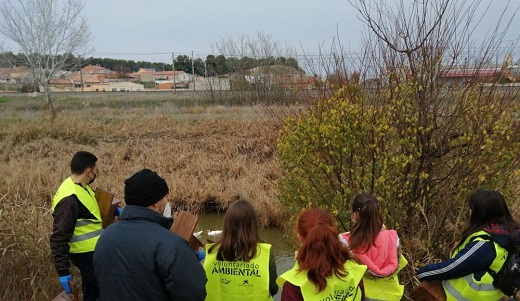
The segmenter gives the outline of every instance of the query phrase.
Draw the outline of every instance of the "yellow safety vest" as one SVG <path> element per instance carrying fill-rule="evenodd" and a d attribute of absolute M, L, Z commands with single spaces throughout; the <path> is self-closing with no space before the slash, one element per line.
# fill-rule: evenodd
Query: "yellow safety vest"
<path fill-rule="evenodd" d="M 93 251 L 101 233 L 102 233 L 102 221 L 98 204 L 95 198 L 95 194 L 88 185 L 84 188 L 80 185 L 74 183 L 69 176 L 59 187 L 53 199 L 52 206 L 53 213 L 57 204 L 64 198 L 75 194 L 79 200 L 92 214 L 97 219 L 85 219 L 81 218 L 76 221 L 76 223 L 73 235 L 69 243 L 70 248 L 69 253 L 83 253 Z"/>
<path fill-rule="evenodd" d="M 448 280 L 443 280 L 442 283 L 447 297 L 447 301 L 461 301 L 474 300 L 493 301 L 502 299 L 504 295 L 501 291 L 493 286 L 493 278 L 487 271 L 482 278 L 478 281 L 475 279 L 473 274 L 468 275 L 460 278 Z M 506 260 L 508 254 L 507 250 L 498 245 L 497 243 L 493 243 L 496 251 L 496 256 L 489 269 L 498 272 Z M 479 231 L 469 236 L 461 246 L 456 250 L 452 256 L 452 258 L 471 241 L 485 240 L 486 239 L 478 236 L 489 236 L 489 234 L 484 231 Z"/>
<path fill-rule="evenodd" d="M 408 262 L 404 256 L 400 253 L 398 267 L 395 273 L 389 276 L 383 277 L 379 277 L 366 273 L 363 278 L 363 281 L 365 293 L 365 301 L 397 301 L 401 300 L 404 290 L 404 286 L 399 283 L 398 275 L 399 271 L 406 266 Z"/>
<path fill-rule="evenodd" d="M 260 301 L 273 300 L 269 290 L 269 261 L 271 244 L 259 243 L 257 249 L 257 254 L 253 259 L 248 262 L 240 261 L 219 261 L 216 256 L 218 249 L 214 249 L 210 254 L 209 249 L 213 244 L 206 245 L 206 256 L 204 266 L 207 279 L 206 288 L 206 301 L 240 301 L 245 300 Z"/>
<path fill-rule="evenodd" d="M 282 288 L 286 280 L 296 286 L 300 287 L 302 294 L 304 300 L 329 301 L 341 300 L 350 301 L 357 301 L 362 299 L 362 293 L 359 284 L 363 277 L 363 276 L 367 269 L 366 265 L 360 265 L 351 260 L 347 260 L 344 265 L 345 269 L 348 273 L 346 277 L 340 278 L 334 275 L 327 278 L 327 283 L 326 287 L 323 291 L 318 292 L 315 285 L 308 279 L 306 271 L 298 271 L 299 267 L 297 262 L 294 267 L 277 278 L 277 284 Z"/>

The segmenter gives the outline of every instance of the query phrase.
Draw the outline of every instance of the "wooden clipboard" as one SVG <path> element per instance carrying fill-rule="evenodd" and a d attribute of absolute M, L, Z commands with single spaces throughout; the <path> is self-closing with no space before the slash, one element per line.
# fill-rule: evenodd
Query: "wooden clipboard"
<path fill-rule="evenodd" d="M 186 211 L 182 210 L 178 212 L 173 225 L 171 231 L 175 233 L 186 240 L 190 245 L 193 250 L 198 250 L 199 248 L 204 246 L 200 240 L 196 238 L 193 234 L 195 229 L 198 222 L 198 216 L 192 214 Z"/>
<path fill-rule="evenodd" d="M 96 188 L 95 192 L 95 196 L 99 207 L 102 220 L 102 227 L 105 228 L 114 222 L 115 218 L 116 210 L 119 205 L 120 201 L 115 199 L 114 198 L 114 194 L 99 188 Z"/>
<path fill-rule="evenodd" d="M 412 300 L 417 301 L 446 301 L 446 295 L 443 288 L 441 281 L 422 281 L 420 285 L 412 292 L 410 296 Z"/>

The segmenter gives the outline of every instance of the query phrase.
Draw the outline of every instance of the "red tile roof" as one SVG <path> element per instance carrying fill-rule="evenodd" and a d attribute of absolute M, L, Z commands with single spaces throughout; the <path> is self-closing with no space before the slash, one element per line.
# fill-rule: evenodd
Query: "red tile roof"
<path fill-rule="evenodd" d="M 82 71 L 85 72 L 95 73 L 98 72 L 108 72 L 108 69 L 104 68 L 104 67 L 92 65 L 89 65 L 84 67 L 83 66 Z"/>

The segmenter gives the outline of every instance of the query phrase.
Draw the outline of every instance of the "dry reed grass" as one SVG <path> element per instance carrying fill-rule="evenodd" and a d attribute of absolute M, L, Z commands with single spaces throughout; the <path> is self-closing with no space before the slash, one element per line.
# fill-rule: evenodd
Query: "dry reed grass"
<path fill-rule="evenodd" d="M 153 106 L 137 105 L 130 100 L 102 107 L 98 98 L 80 100 L 74 99 L 57 100 L 57 107 L 62 108 L 56 120 L 51 121 L 38 99 L 19 99 L 1 104 L 0 127 L 0 251 L 0 300 L 48 300 L 58 294 L 60 289 L 51 259 L 48 239 L 51 232 L 52 217 L 50 211 L 51 199 L 60 182 L 70 174 L 68 164 L 73 153 L 79 150 L 91 150 L 99 159 L 100 174 L 93 185 L 115 193 L 117 198 L 123 198 L 123 181 L 135 172 L 146 167 L 156 171 L 167 180 L 170 187 L 170 197 L 177 207 L 199 212 L 210 209 L 222 209 L 239 197 L 250 199 L 257 210 L 261 226 L 278 226 L 283 220 L 283 210 L 277 200 L 277 181 L 282 175 L 274 156 L 276 133 L 274 129 L 276 122 L 260 115 L 261 109 L 250 107 L 207 107 L 201 106 L 179 107 L 166 101 Z"/>

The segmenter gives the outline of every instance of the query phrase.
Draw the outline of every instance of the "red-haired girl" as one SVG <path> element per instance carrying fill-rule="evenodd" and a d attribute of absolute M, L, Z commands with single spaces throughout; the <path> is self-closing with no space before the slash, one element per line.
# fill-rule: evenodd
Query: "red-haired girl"
<path fill-rule="evenodd" d="M 361 300 L 362 294 L 359 284 L 366 270 L 366 266 L 360 265 L 348 259 L 348 255 L 343 249 L 337 238 L 338 232 L 334 224 L 334 220 L 330 214 L 320 209 L 308 209 L 301 214 L 298 221 L 297 231 L 301 246 L 296 257 L 297 261 L 294 267 L 279 277 L 276 282 L 283 288 L 281 301 L 320 300 Z"/>
<path fill-rule="evenodd" d="M 338 236 L 341 243 L 358 262 L 367 266 L 368 270 L 363 279 L 365 297 L 370 300 L 400 300 L 403 294 L 404 286 L 399 284 L 397 274 L 407 263 L 406 259 L 399 253 L 399 239 L 395 230 L 388 230 L 383 227 L 383 218 L 380 209 L 380 204 L 374 196 L 369 194 L 360 194 L 354 198 L 352 205 L 352 217 L 355 223 L 351 232 L 347 233 L 343 233 Z"/>

